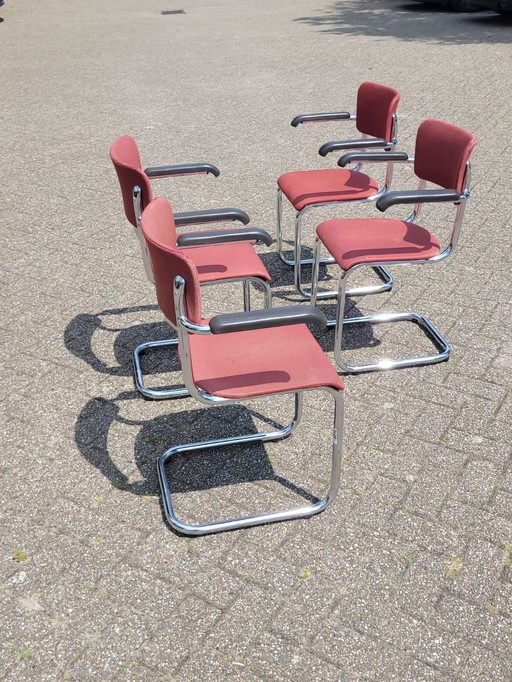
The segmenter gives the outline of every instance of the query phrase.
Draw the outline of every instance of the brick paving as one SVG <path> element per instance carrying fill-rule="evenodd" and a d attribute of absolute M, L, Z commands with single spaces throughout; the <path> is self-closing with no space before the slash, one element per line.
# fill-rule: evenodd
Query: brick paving
<path fill-rule="evenodd" d="M 0 680 L 35 680 L 239 680 L 488 682 L 512 680 L 512 424 L 512 244 L 508 188 L 512 179 L 510 159 L 511 23 L 492 13 L 458 15 L 398 0 L 185 1 L 179 5 L 158 0 L 73 3 L 60 0 L 9 2 L 0 11 L 0 50 L 3 294 L 1 301 L 3 446 L 0 464 Z M 181 210 L 228 205 L 244 207 L 255 224 L 274 231 L 275 178 L 284 171 L 333 165 L 315 153 L 323 141 L 351 136 L 348 125 L 329 124 L 292 129 L 288 123 L 296 113 L 353 108 L 357 86 L 370 78 L 400 89 L 399 149 L 411 150 L 418 123 L 435 116 L 466 127 L 478 136 L 472 193 L 458 253 L 438 267 L 396 269 L 397 284 L 390 294 L 354 301 L 360 311 L 412 308 L 431 316 L 454 346 L 450 361 L 438 366 L 348 378 L 342 491 L 332 507 L 316 518 L 196 539 L 179 538 L 163 522 L 155 468 L 156 457 L 173 443 L 264 427 L 265 413 L 285 419 L 291 407 L 272 400 L 205 413 L 194 400 L 147 402 L 134 393 L 129 354 L 136 343 L 167 334 L 140 261 L 138 246 L 125 220 L 107 148 L 119 134 L 132 134 L 139 143 L 144 165 L 210 160 L 221 168 L 222 177 L 163 180 L 155 188 Z M 179 511 L 192 520 L 274 507 L 322 491 L 327 477 L 328 405 L 312 396 L 303 427 L 294 440 L 210 458 L 197 455 L 175 471 Z M 399 331 L 380 329 L 348 340 L 348 353 L 360 356 L 422 343 L 412 328 Z M 262 248 L 281 305 L 296 301 L 289 271 Z M 209 290 L 211 310 L 238 309 L 241 299 L 236 289 Z M 411 176 L 400 170 L 394 186 L 406 186 Z M 326 351 L 332 350 L 332 333 L 319 337 Z M 165 357 L 152 370 L 173 369 Z M 430 218 L 442 225 L 444 214 L 436 209 Z"/>

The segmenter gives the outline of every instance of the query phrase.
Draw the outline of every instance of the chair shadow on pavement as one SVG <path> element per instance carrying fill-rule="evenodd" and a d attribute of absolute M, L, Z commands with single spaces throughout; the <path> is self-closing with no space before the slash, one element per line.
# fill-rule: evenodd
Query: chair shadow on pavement
<path fill-rule="evenodd" d="M 81 454 L 87 462 L 96 468 L 115 488 L 138 495 L 160 495 L 156 466 L 157 458 L 168 448 L 184 443 L 230 437 L 239 434 L 256 433 L 253 417 L 263 421 L 272 429 L 283 426 L 242 405 L 226 405 L 208 409 L 193 409 L 164 414 L 148 420 L 138 418 L 140 405 L 147 405 L 134 390 L 122 393 L 113 399 L 93 398 L 83 407 L 75 423 L 75 440 Z M 177 455 L 168 468 L 173 493 L 208 490 L 244 482 L 273 481 L 310 502 L 319 501 L 316 496 L 275 473 L 264 447 L 260 444 L 247 444 L 184 455 Z M 123 415 L 134 411 L 138 412 L 135 418 Z"/>
<path fill-rule="evenodd" d="M 98 373 L 128 377 L 133 375 L 132 352 L 137 345 L 147 342 L 175 338 L 175 333 L 171 326 L 164 321 L 123 325 L 122 317 L 160 311 L 157 305 L 145 305 L 120 308 L 107 309 L 94 314 L 84 313 L 75 316 L 68 324 L 64 333 L 64 343 L 69 352 L 87 364 Z M 293 270 L 281 264 L 281 269 L 275 261 L 280 259 L 277 254 L 267 254 L 266 266 L 271 265 L 273 270 L 281 273 L 275 283 L 278 288 L 273 289 L 274 302 L 283 301 L 285 306 L 306 303 L 293 289 Z M 177 350 L 166 347 L 153 349 L 143 356 L 143 372 L 144 376 L 176 372 L 181 370 Z M 344 347 L 349 350 L 354 350 L 379 345 L 379 341 L 374 337 L 371 325 L 358 325 L 347 330 L 344 336 Z M 334 336 L 332 330 L 320 331 L 312 329 L 324 352 L 332 352 Z M 353 300 L 347 299 L 345 315 L 350 317 L 362 315 Z M 335 317 L 335 306 L 327 302 L 319 301 L 318 306 L 328 317 Z M 330 286 L 326 281 L 330 278 L 323 267 L 320 273 L 320 284 Z M 97 339 L 100 333 L 104 334 L 103 344 L 97 344 Z M 101 357 L 98 350 L 99 345 L 108 361 Z"/>
<path fill-rule="evenodd" d="M 149 305 L 105 310 L 95 314 L 80 314 L 73 318 L 66 328 L 64 335 L 64 342 L 67 349 L 74 355 L 85 362 L 97 372 L 117 376 L 130 376 L 132 372 L 132 351 L 138 344 L 148 341 L 173 338 L 175 334 L 166 321 L 133 325 L 124 327 L 115 323 L 116 317 L 134 313 L 159 310 L 157 305 Z M 149 363 L 144 373 L 154 373 L 162 371 L 178 371 L 180 368 L 176 353 L 166 353 L 166 366 L 162 368 L 162 352 L 155 351 L 152 355 L 156 361 Z M 108 343 L 116 361 L 116 365 L 107 362 L 99 357 L 93 346 L 93 336 L 99 332 L 105 332 L 113 337 Z M 113 324 L 109 324 L 106 320 L 114 320 Z"/>

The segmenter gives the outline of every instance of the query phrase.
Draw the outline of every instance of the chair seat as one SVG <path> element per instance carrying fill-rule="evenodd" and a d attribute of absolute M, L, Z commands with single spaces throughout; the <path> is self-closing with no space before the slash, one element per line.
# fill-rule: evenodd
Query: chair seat
<path fill-rule="evenodd" d="M 230 279 L 237 279 L 247 277 L 257 277 L 270 282 L 271 277 L 255 250 L 251 242 L 232 242 L 228 243 L 193 247 L 180 248 L 179 251 L 189 257 L 197 268 L 200 283 L 214 280 L 218 281 Z"/>
<path fill-rule="evenodd" d="M 395 219 L 376 218 L 378 219 L 352 219 L 323 221 L 316 229 L 318 236 L 340 267 L 345 271 L 358 264 L 398 261 L 412 261 L 428 259 L 438 254 L 441 248 L 439 241 L 430 232 L 418 225 Z"/>
<path fill-rule="evenodd" d="M 342 381 L 307 327 L 307 325 L 297 325 L 218 335 L 193 335 L 189 336 L 194 383 L 209 394 L 231 399 L 244 399 L 274 393 L 290 392 L 324 386 L 330 386 L 339 390 L 344 388 Z"/>
<path fill-rule="evenodd" d="M 360 172 L 339 168 L 290 172 L 278 177 L 278 186 L 296 210 L 300 211 L 307 206 L 312 204 L 361 200 L 375 195 L 379 190 L 378 183 L 370 177 Z"/>

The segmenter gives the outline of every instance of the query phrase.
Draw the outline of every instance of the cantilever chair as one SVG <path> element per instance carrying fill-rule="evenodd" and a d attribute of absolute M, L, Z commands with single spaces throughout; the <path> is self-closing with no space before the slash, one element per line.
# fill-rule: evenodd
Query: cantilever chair
<path fill-rule="evenodd" d="M 361 171 L 361 163 L 351 170 L 341 168 L 298 171 L 285 173 L 278 178 L 277 205 L 277 250 L 284 263 L 294 267 L 294 283 L 300 295 L 307 300 L 311 294 L 302 287 L 302 265 L 313 263 L 311 258 L 302 258 L 302 224 L 304 215 L 312 209 L 325 206 L 372 202 L 376 201 L 382 193 L 389 189 L 392 179 L 392 164 L 388 165 L 383 187 L 379 189 L 379 183 Z M 295 127 L 307 122 L 353 120 L 358 131 L 362 134 L 361 138 L 326 143 L 319 150 L 319 155 L 326 156 L 330 153 L 351 150 L 382 149 L 388 152 L 395 147 L 397 129 L 396 112 L 400 98 L 399 92 L 393 88 L 372 82 L 365 82 L 358 88 L 356 114 L 340 112 L 298 115 L 290 124 Z M 292 259 L 285 255 L 283 243 L 283 195 L 295 209 L 294 234 L 294 254 Z M 349 291 L 350 295 L 363 295 L 386 291 L 392 288 L 393 278 L 385 268 L 379 267 L 375 269 L 381 280 L 381 284 L 358 287 Z M 333 263 L 332 259 L 328 258 L 321 261 Z"/>
<path fill-rule="evenodd" d="M 474 135 L 452 124 L 431 119 L 421 123 L 417 134 L 414 159 L 404 153 L 394 152 L 395 160 L 413 163 L 415 175 L 420 179 L 417 191 L 393 191 L 383 195 L 377 200 L 377 208 L 383 212 L 394 205 L 414 204 L 413 213 L 405 220 L 381 218 L 371 219 L 329 220 L 318 225 L 312 276 L 312 303 L 317 300 L 321 248 L 325 247 L 341 269 L 339 290 L 324 292 L 325 297 L 338 297 L 337 318 L 329 323 L 336 326 L 335 341 L 335 357 L 338 364 L 345 372 L 356 373 L 430 364 L 448 360 L 451 348 L 435 327 L 425 316 L 412 312 L 381 314 L 344 319 L 347 278 L 361 266 L 387 266 L 391 265 L 436 263 L 448 257 L 456 247 L 461 229 L 466 202 L 469 196 L 470 176 L 470 155 L 476 143 Z M 438 352 L 430 355 L 395 360 L 387 359 L 364 365 L 350 365 L 343 360 L 342 345 L 343 330 L 346 325 L 370 323 L 374 324 L 409 320 L 417 324 L 432 341 Z M 422 204 L 448 202 L 454 204 L 454 220 L 448 245 L 443 247 L 435 235 L 416 223 Z M 384 153 L 362 153 L 347 153 L 341 160 L 342 164 L 354 162 L 383 162 Z M 440 189 L 425 189 L 427 182 L 437 185 Z"/>
<path fill-rule="evenodd" d="M 271 395 L 293 395 L 295 400 L 295 417 L 288 426 L 267 432 L 246 434 L 220 439 L 175 446 L 164 452 L 157 462 L 165 514 L 173 529 L 185 534 L 199 535 L 295 518 L 305 518 L 320 512 L 333 500 L 339 487 L 343 406 L 343 383 L 308 329 L 306 324 L 315 324 L 322 328 L 327 322 L 323 313 L 310 306 L 298 306 L 269 310 L 220 315 L 207 320 L 201 319 L 200 275 L 189 255 L 192 251 L 180 251 L 168 247 L 166 233 L 172 213 L 167 200 L 160 198 L 153 201 L 145 210 L 142 217 L 142 229 L 151 257 L 159 306 L 167 319 L 177 329 L 185 385 L 191 396 L 205 404 L 228 404 Z M 334 424 L 330 486 L 324 498 L 312 504 L 283 510 L 195 525 L 180 521 L 174 511 L 166 465 L 175 455 L 246 443 L 262 443 L 284 439 L 293 432 L 301 417 L 303 391 L 320 390 L 328 393 L 334 399 Z"/>
<path fill-rule="evenodd" d="M 140 243 L 146 274 L 149 280 L 153 282 L 153 275 L 140 229 L 140 218 L 143 210 L 153 199 L 151 180 L 179 176 L 202 174 L 211 174 L 218 178 L 220 172 L 216 166 L 208 163 L 199 163 L 171 165 L 147 168 L 143 171 L 138 149 L 134 139 L 126 135 L 117 139 L 112 145 L 110 151 L 110 156 L 118 176 L 122 195 L 125 213 L 128 220 L 133 226 Z M 238 221 L 245 225 L 249 224 L 250 218 L 243 210 L 234 208 L 222 208 L 178 213 L 174 214 L 174 219 L 176 226 L 182 226 L 230 221 Z M 230 230 L 231 240 L 236 242 L 237 230 Z M 246 233 L 242 233 L 239 240 L 243 240 Z"/>
<path fill-rule="evenodd" d="M 263 290 L 265 308 L 272 308 L 270 284 L 271 277 L 255 250 L 252 243 L 260 242 L 269 246 L 272 242 L 271 235 L 259 228 L 226 229 L 187 233 L 176 235 L 176 224 L 217 221 L 222 212 L 226 220 L 231 220 L 244 213 L 235 209 L 216 209 L 208 211 L 174 215 L 171 210 L 168 214 L 169 220 L 165 234 L 166 246 L 186 250 L 198 270 L 200 284 L 217 284 L 238 281 L 242 282 L 244 310 L 249 310 L 251 306 L 251 283 Z M 140 226 L 140 212 L 143 206 L 147 206 L 152 198 L 151 186 L 146 172 L 141 169 L 137 149 L 131 137 L 123 136 L 112 145 L 111 156 L 120 181 L 126 216 L 136 229 L 141 245 L 145 268 L 150 280 L 154 282 L 152 268 Z M 141 356 L 151 349 L 177 345 L 178 341 L 174 338 L 144 343 L 136 347 L 133 354 L 135 386 L 146 398 L 161 399 L 180 397 L 188 394 L 184 388 L 152 389 L 145 385 L 141 365 Z M 238 219 L 245 221 L 241 215 Z"/>

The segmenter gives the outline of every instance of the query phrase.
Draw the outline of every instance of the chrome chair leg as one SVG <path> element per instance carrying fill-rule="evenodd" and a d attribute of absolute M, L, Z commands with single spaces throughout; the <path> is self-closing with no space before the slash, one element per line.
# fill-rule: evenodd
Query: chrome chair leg
<path fill-rule="evenodd" d="M 243 298 L 244 302 L 243 307 L 244 311 L 250 311 L 251 309 L 250 283 L 248 281 L 244 281 L 243 284 Z"/>
<path fill-rule="evenodd" d="M 259 287 L 262 291 L 264 299 L 264 308 L 268 309 L 272 308 L 272 291 L 270 282 L 257 278 L 248 278 L 243 281 L 244 291 L 244 311 L 251 311 L 250 283 L 252 282 L 257 288 Z"/>
<path fill-rule="evenodd" d="M 336 362 L 343 371 L 354 374 L 417 366 L 423 366 L 446 361 L 449 357 L 452 348 L 429 319 L 419 313 L 409 312 L 387 313 L 349 318 L 344 318 L 344 306 L 347 292 L 346 283 L 350 270 L 341 276 L 338 297 L 338 303 L 336 319 L 329 321 L 329 326 L 335 326 L 334 354 Z M 342 340 L 344 327 L 356 324 L 379 324 L 399 321 L 411 321 L 418 325 L 432 342 L 438 352 L 434 354 L 394 360 L 389 358 L 385 358 L 373 363 L 357 365 L 349 364 L 343 359 Z"/>
<path fill-rule="evenodd" d="M 289 266 L 294 266 L 294 260 L 288 258 L 284 255 L 283 240 L 282 226 L 283 212 L 283 197 L 282 192 L 280 188 L 278 188 L 277 193 L 277 230 L 276 241 L 277 251 L 279 256 L 283 263 Z"/>
<path fill-rule="evenodd" d="M 302 222 L 303 214 L 312 206 L 310 206 L 296 213 L 295 220 L 295 225 L 294 258 L 292 262 L 282 258 L 283 262 L 294 267 L 294 285 L 297 291 L 304 300 L 311 300 L 311 290 L 304 289 L 302 278 L 302 265 L 313 265 L 315 262 L 315 258 L 301 258 L 302 246 Z M 395 280 L 389 271 L 384 266 L 377 266 L 372 268 L 381 280 L 381 284 L 367 285 L 352 288 L 346 291 L 348 296 L 361 296 L 382 293 L 391 290 Z M 338 293 L 335 291 L 321 292 L 316 294 L 318 300 L 333 298 Z M 323 256 L 319 258 L 319 263 L 326 264 L 331 264 L 335 262 L 333 257 L 327 256 Z M 280 248 L 282 253 L 282 242 L 280 242 Z"/>
<path fill-rule="evenodd" d="M 134 380 L 136 388 L 144 397 L 156 400 L 178 398 L 184 397 L 189 395 L 188 390 L 184 387 L 177 387 L 166 389 L 151 389 L 145 385 L 143 375 L 141 364 L 141 356 L 148 351 L 156 348 L 173 347 L 178 345 L 178 339 L 168 339 L 144 343 L 137 346 L 134 350 L 132 355 L 134 370 Z"/>
<path fill-rule="evenodd" d="M 334 428 L 333 433 L 331 475 L 329 489 L 325 497 L 312 504 L 278 511 L 199 524 L 189 524 L 181 521 L 177 518 L 172 502 L 170 486 L 166 470 L 167 463 L 178 454 L 189 453 L 240 444 L 261 443 L 280 440 L 288 437 L 299 423 L 302 410 L 302 393 L 295 393 L 296 410 L 294 419 L 291 424 L 281 429 L 264 433 L 250 434 L 216 440 L 191 443 L 170 448 L 161 455 L 158 461 L 158 475 L 161 488 L 164 511 L 169 524 L 175 531 L 188 535 L 202 535 L 287 520 L 310 517 L 324 510 L 335 497 L 338 491 L 341 471 L 341 459 L 343 415 L 343 396 L 341 392 L 325 388 L 334 397 Z"/>

